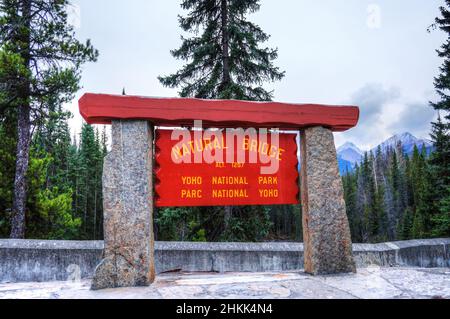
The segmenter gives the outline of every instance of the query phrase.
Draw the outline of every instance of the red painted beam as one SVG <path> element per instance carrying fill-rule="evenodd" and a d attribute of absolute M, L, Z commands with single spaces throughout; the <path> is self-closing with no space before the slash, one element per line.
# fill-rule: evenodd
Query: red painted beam
<path fill-rule="evenodd" d="M 315 126 L 323 126 L 335 131 L 345 131 L 357 125 L 359 117 L 359 108 L 355 106 L 334 106 L 311 104 L 293 104 L 273 102 L 260 102 L 229 100 L 209 100 L 189 98 L 155 98 L 132 96 L 97 94 L 88 93 L 83 95 L 79 101 L 80 113 L 89 124 L 110 124 L 113 119 L 130 119 L 148 120 L 159 126 L 193 126 L 193 120 L 203 120 L 203 127 L 259 127 L 289 129 L 296 129 Z"/>

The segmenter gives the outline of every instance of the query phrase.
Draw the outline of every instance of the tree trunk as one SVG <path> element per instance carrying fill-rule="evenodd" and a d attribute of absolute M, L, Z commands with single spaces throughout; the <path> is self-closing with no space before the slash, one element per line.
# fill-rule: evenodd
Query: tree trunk
<path fill-rule="evenodd" d="M 233 213 L 233 206 L 225 206 L 224 209 L 224 223 L 225 231 L 227 231 L 229 229 L 230 223 Z"/>
<path fill-rule="evenodd" d="M 28 169 L 29 161 L 30 137 L 30 131 L 31 127 L 30 120 L 30 110 L 29 105 L 24 105 L 19 108 L 18 121 L 18 137 L 16 157 L 16 171 L 15 175 L 14 188 L 13 211 L 11 225 L 11 238 L 25 238 L 25 216 L 27 192 L 27 187 L 26 174 Z"/>
<path fill-rule="evenodd" d="M 21 79 L 20 92 L 21 105 L 18 109 L 18 117 L 17 121 L 18 135 L 16 157 L 16 162 L 14 186 L 14 193 L 10 237 L 17 239 L 25 238 L 25 220 L 27 193 L 27 186 L 26 175 L 28 170 L 31 134 L 30 107 L 29 97 L 30 95 L 30 88 L 29 79 Z M 21 55 L 24 60 L 25 67 L 29 68 L 30 58 L 30 41 L 31 13 L 31 0 L 27 0 L 22 3 L 21 9 L 23 20 L 23 30 L 18 31 L 17 37 L 21 42 Z"/>
<path fill-rule="evenodd" d="M 219 91 L 224 91 L 227 87 L 231 81 L 230 68 L 229 43 L 228 20 L 228 0 L 221 0 L 221 21 L 222 43 L 222 59 L 223 67 L 222 82 L 219 88 Z M 223 208 L 225 212 L 224 217 L 224 223 L 225 231 L 229 230 L 229 221 L 231 220 L 233 212 L 233 206 L 227 206 Z M 226 98 L 232 98 L 230 96 Z"/>
<path fill-rule="evenodd" d="M 221 27 L 222 37 L 222 53 L 223 73 L 221 87 L 220 85 L 220 90 L 224 90 L 231 81 L 230 68 L 229 44 L 228 20 L 228 0 L 221 0 L 221 17 L 222 23 Z"/>

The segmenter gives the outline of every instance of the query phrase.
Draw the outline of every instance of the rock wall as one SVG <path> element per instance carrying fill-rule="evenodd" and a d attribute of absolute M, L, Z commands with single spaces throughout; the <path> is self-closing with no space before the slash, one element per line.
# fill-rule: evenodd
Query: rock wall
<path fill-rule="evenodd" d="M 157 273 L 172 271 L 223 272 L 251 272 L 294 271 L 303 269 L 303 244 L 299 243 L 199 243 L 155 242 L 155 267 Z M 29 240 L 7 240 L 0 240 L 0 282 L 60 281 L 71 280 L 76 280 L 80 278 L 92 278 L 95 268 L 102 258 L 103 246 L 103 241 L 51 241 Z M 386 267 L 401 266 L 428 267 L 450 267 L 450 239 L 432 239 L 376 244 L 353 244 L 353 254 L 357 267 L 380 266 Z"/>

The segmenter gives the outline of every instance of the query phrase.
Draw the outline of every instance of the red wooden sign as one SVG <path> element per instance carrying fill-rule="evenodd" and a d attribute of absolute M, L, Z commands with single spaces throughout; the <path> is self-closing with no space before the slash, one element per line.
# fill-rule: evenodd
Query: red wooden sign
<path fill-rule="evenodd" d="M 190 139 L 186 142 L 184 137 L 179 136 L 173 141 L 172 130 L 157 130 L 156 137 L 156 176 L 155 189 L 156 197 L 155 204 L 159 207 L 210 206 L 266 205 L 289 204 L 299 204 L 299 199 L 297 146 L 295 134 L 278 134 L 278 140 L 270 135 L 264 138 L 259 135 L 243 135 L 230 142 L 225 134 L 220 139 L 217 135 L 208 138 L 203 132 L 183 131 Z M 227 158 L 228 154 L 232 154 L 233 158 Z"/>

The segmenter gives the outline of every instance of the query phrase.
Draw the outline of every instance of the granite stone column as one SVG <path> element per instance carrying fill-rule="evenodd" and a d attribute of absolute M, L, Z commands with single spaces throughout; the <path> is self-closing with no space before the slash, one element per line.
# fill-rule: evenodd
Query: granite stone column
<path fill-rule="evenodd" d="M 344 198 L 343 188 L 338 166 L 333 134 L 331 130 L 321 127 L 312 127 L 301 131 L 301 186 L 303 217 L 304 259 L 305 272 L 315 275 L 356 272 L 355 265 L 352 255 L 352 245 Z"/>
<path fill-rule="evenodd" d="M 121 287 L 148 286 L 154 281 L 155 274 L 154 265 L 153 203 L 152 169 L 153 165 L 153 127 L 146 121 L 115 120 L 112 124 L 112 151 L 105 157 L 103 177 L 104 229 L 104 258 L 96 268 L 91 288 L 95 290 L 99 289 Z"/>

